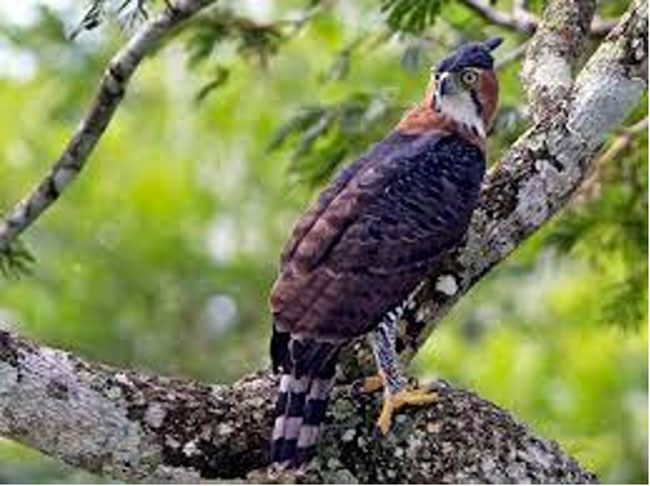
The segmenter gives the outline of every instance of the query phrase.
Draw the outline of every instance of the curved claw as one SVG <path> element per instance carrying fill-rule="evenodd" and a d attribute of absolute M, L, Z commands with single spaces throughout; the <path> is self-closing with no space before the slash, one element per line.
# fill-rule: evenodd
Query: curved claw
<path fill-rule="evenodd" d="M 376 392 L 384 387 L 384 381 L 381 375 L 380 374 L 367 377 L 362 379 L 355 382 L 352 387 L 352 393 L 355 397 Z"/>
<path fill-rule="evenodd" d="M 391 427 L 393 414 L 405 406 L 425 406 L 435 402 L 438 398 L 437 393 L 431 391 L 423 388 L 409 390 L 404 390 L 392 395 L 387 396 L 384 401 L 381 412 L 376 424 L 377 429 L 383 436 L 387 435 Z"/>

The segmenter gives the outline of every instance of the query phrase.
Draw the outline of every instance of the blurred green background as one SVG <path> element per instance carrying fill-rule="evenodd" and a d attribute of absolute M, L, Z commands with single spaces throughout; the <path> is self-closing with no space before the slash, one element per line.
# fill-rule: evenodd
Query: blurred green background
<path fill-rule="evenodd" d="M 65 348 L 92 360 L 214 382 L 228 382 L 269 363 L 266 356 L 269 322 L 266 299 L 276 271 L 279 251 L 296 217 L 339 164 L 348 161 L 387 131 L 405 108 L 418 101 L 427 82 L 429 66 L 461 41 L 499 34 L 507 39 L 496 58 L 508 57 L 527 37 L 489 26 L 456 2 L 429 2 L 425 25 L 412 24 L 390 2 L 339 2 L 252 0 L 220 3 L 220 10 L 197 20 L 139 69 L 117 114 L 79 180 L 22 239 L 36 259 L 28 275 L 0 277 L 0 325 L 48 345 Z M 586 187 L 564 211 L 476 286 L 448 316 L 416 359 L 413 370 L 425 378 L 440 377 L 473 390 L 504 407 L 541 434 L 554 439 L 605 482 L 647 482 L 648 337 L 647 312 L 647 136 L 641 134 L 619 156 L 600 167 Z M 139 20 L 109 15 L 99 28 L 68 39 L 88 4 L 69 0 L 28 1 L 0 3 L 0 209 L 7 209 L 46 173 L 80 119 L 106 63 Z M 0 438 L 0 482 L 74 482 L 98 479 Z M 500 69 L 502 104 L 489 152 L 493 162 L 528 125 L 519 79 L 519 61 Z M 604 16 L 620 15 L 628 1 L 611 1 L 600 9 Z M 647 116 L 646 99 L 628 122 Z M 498 0 L 496 7 L 508 10 L 511 3 Z M 530 4 L 539 13 L 543 1 Z"/>

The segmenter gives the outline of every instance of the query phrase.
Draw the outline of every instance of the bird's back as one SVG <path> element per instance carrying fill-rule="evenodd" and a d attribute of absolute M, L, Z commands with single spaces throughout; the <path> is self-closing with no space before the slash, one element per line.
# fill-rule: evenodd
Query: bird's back
<path fill-rule="evenodd" d="M 386 312 L 399 303 L 424 278 L 431 267 L 464 233 L 477 200 L 484 171 L 484 157 L 481 149 L 458 134 L 433 130 L 414 134 L 395 132 L 338 175 L 298 223 L 283 255 L 280 274 L 272 290 L 271 304 L 274 321 L 293 335 L 340 341 L 368 332 Z"/>

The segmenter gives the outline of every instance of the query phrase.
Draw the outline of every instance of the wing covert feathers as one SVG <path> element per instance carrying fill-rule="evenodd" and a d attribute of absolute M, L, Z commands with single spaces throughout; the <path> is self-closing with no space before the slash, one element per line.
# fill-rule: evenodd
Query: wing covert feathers
<path fill-rule="evenodd" d="M 420 282 L 437 259 L 464 234 L 477 201 L 484 170 L 483 152 L 457 135 L 438 132 L 415 135 L 406 135 L 395 132 L 339 174 L 308 212 L 300 219 L 283 253 L 280 274 L 272 290 L 271 306 L 274 319 L 294 336 L 333 341 L 345 340 L 367 332 L 385 312 L 398 303 Z"/>

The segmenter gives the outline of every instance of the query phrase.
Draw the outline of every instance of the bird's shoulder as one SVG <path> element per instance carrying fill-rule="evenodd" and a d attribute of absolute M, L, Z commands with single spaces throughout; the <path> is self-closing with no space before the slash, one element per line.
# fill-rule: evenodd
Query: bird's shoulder
<path fill-rule="evenodd" d="M 279 275 L 271 291 L 270 302 L 274 318 L 292 332 L 330 336 L 334 339 L 359 333 L 389 306 L 402 298 L 424 275 L 431 262 L 456 236 L 463 227 L 459 222 L 471 211 L 473 197 L 478 193 L 478 183 L 469 184 L 471 190 L 467 191 L 462 187 L 468 175 L 480 172 L 482 152 L 455 134 L 427 132 L 419 135 L 394 133 L 340 173 L 299 221 L 285 249 Z M 464 176 L 462 167 L 453 167 L 457 163 L 471 167 Z M 458 206 L 449 211 L 449 200 Z M 458 198 L 459 191 L 471 195 Z M 480 182 L 481 173 L 474 178 Z"/>
<path fill-rule="evenodd" d="M 390 175 L 383 179 L 383 185 L 374 198 L 359 208 L 340 235 L 335 245 L 329 251 L 327 260 L 322 259 L 320 263 L 337 272 L 346 271 L 370 271 L 382 273 L 392 273 L 399 269 L 420 264 L 443 252 L 457 241 L 464 232 L 477 202 L 485 167 L 482 151 L 461 137 L 453 134 L 438 138 L 435 143 L 400 157 Z"/>
<path fill-rule="evenodd" d="M 313 268 L 335 241 L 337 236 L 351 221 L 360 212 L 360 208 L 376 198 L 387 185 L 405 169 L 404 162 L 426 154 L 431 154 L 440 140 L 450 135 L 444 132 L 434 131 L 420 134 L 404 133 L 394 131 L 356 160 L 340 171 L 299 219 L 295 225 L 290 238 L 285 245 L 281 257 L 281 269 L 290 263 L 305 269 Z"/>

